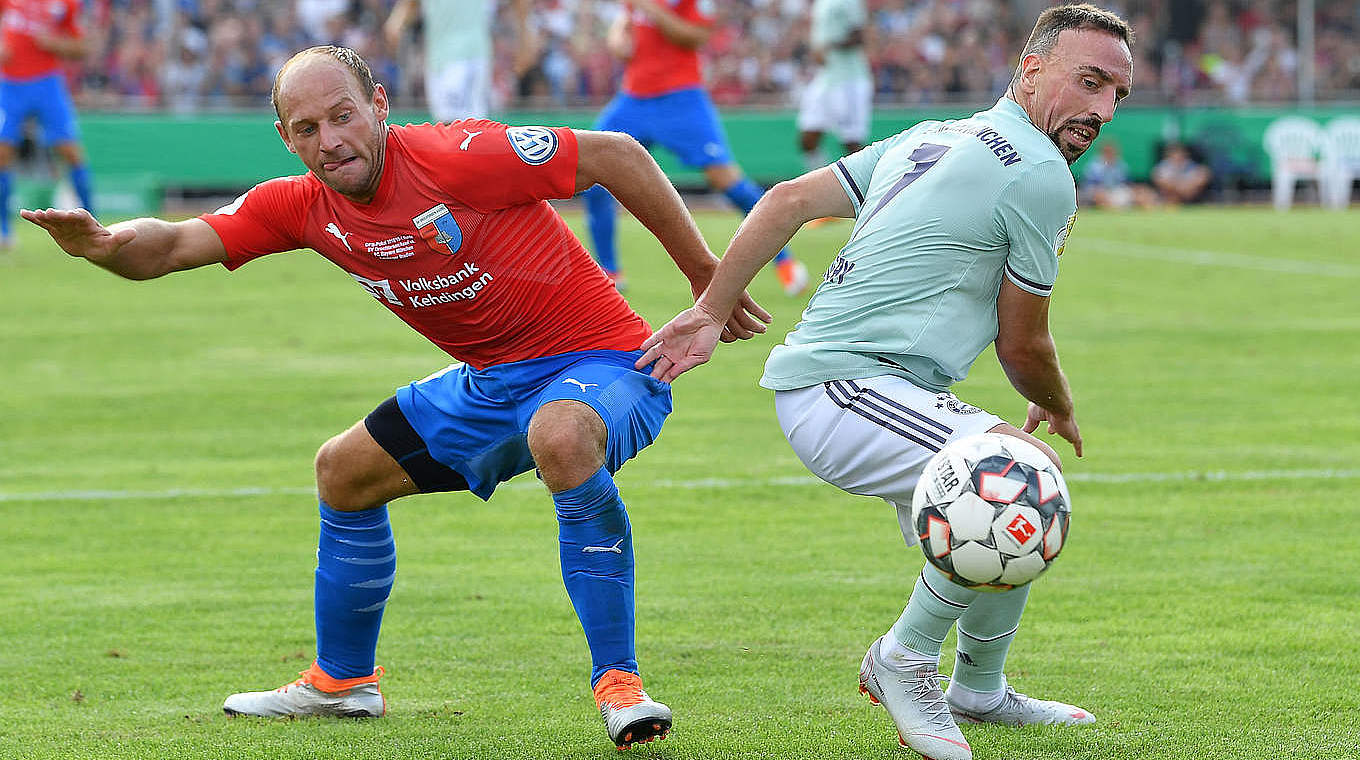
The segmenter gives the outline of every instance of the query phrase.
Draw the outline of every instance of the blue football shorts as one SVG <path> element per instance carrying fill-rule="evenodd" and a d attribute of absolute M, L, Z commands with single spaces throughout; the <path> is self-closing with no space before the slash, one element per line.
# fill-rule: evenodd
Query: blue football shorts
<path fill-rule="evenodd" d="M 397 390 L 395 399 L 403 415 L 426 445 L 430 457 L 461 475 L 472 493 L 485 500 L 491 496 L 498 484 L 535 467 L 527 442 L 527 430 L 534 413 L 547 402 L 571 399 L 591 405 L 606 425 L 608 436 L 605 467 L 612 473 L 654 441 L 672 408 L 670 386 L 633 367 L 642 352 L 600 350 L 569 353 L 497 365 L 481 371 L 459 364 Z"/>
<path fill-rule="evenodd" d="M 36 117 L 41 127 L 43 139 L 47 144 L 53 144 L 76 141 L 79 135 L 74 108 L 60 73 L 29 80 L 14 80 L 0 78 L 0 117 L 4 118 L 0 126 L 0 142 L 16 144 L 23 139 L 23 122 L 30 116 Z"/>
<path fill-rule="evenodd" d="M 683 164 L 692 168 L 729 164 L 733 161 L 717 112 L 706 92 L 700 88 L 689 88 L 649 98 L 639 98 L 620 93 L 602 111 L 593 128 L 597 130 L 622 132 L 632 136 L 649 149 L 654 145 L 659 145 L 676 155 Z"/>

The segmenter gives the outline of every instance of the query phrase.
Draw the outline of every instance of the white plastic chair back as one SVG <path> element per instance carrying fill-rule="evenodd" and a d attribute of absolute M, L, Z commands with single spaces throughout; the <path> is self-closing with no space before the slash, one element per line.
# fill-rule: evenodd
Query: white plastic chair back
<path fill-rule="evenodd" d="M 1323 152 L 1324 167 L 1329 176 L 1327 183 L 1330 187 L 1328 205 L 1334 208 L 1344 208 L 1349 205 L 1354 180 L 1360 176 L 1360 117 L 1343 116 L 1332 119 L 1325 127 L 1325 142 Z"/>
<path fill-rule="evenodd" d="M 1321 127 L 1312 119 L 1296 116 L 1287 116 L 1276 120 L 1267 127 L 1264 137 L 1264 146 L 1271 160 L 1272 174 L 1272 196 L 1277 209 L 1285 210 L 1291 205 L 1296 183 L 1300 180 L 1317 180 L 1320 185 L 1320 195 L 1325 195 L 1321 187 L 1323 183 L 1321 157 L 1325 136 Z"/>

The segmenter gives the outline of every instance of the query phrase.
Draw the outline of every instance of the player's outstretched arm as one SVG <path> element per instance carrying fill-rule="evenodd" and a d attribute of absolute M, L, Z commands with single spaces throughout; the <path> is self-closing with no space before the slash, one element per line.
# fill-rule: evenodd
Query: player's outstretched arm
<path fill-rule="evenodd" d="M 620 11 L 608 28 L 606 34 L 606 48 L 614 57 L 622 61 L 627 61 L 631 59 L 633 54 L 633 46 L 631 26 L 628 13 Z"/>
<path fill-rule="evenodd" d="M 1028 293 L 1004 278 L 998 298 L 998 335 L 995 342 L 997 357 L 1010 382 L 1030 402 L 1023 431 L 1034 432 L 1043 421 L 1048 423 L 1047 433 L 1059 435 L 1072 444 L 1077 457 L 1083 456 L 1082 440 L 1076 420 L 1070 388 L 1059 364 L 1056 347 L 1048 327 L 1049 298 Z"/>
<path fill-rule="evenodd" d="M 639 369 L 653 362 L 652 377 L 670 382 L 684 372 L 708 361 L 719 338 L 712 325 L 719 315 L 729 313 L 754 277 L 789 241 L 797 230 L 807 221 L 827 216 L 850 217 L 854 215 L 854 207 L 829 167 L 823 167 L 795 179 L 777 184 L 766 193 L 742 222 L 706 289 L 691 308 L 681 313 L 643 343 L 644 355 L 638 362 Z"/>
<path fill-rule="evenodd" d="M 71 256 L 85 259 L 120 276 L 134 280 L 152 279 L 168 273 L 225 261 L 226 250 L 214 229 L 201 219 L 170 222 L 153 218 L 143 218 L 104 227 L 86 210 L 20 210 L 20 216 L 46 230 L 59 247 Z"/>
<path fill-rule="evenodd" d="M 406 30 L 415 20 L 419 13 L 419 0 L 398 0 L 392 7 L 391 11 L 382 28 L 384 37 L 391 49 L 395 51 L 400 47 Z"/>
<path fill-rule="evenodd" d="M 693 294 L 697 298 L 709 284 L 718 261 L 709 249 L 691 215 L 673 186 L 646 150 L 634 139 L 626 134 L 610 132 L 576 131 L 578 150 L 577 192 L 598 184 L 606 189 L 655 236 L 690 282 Z M 771 316 L 743 291 L 733 301 L 727 310 L 725 340 L 747 339 L 764 331 Z"/>

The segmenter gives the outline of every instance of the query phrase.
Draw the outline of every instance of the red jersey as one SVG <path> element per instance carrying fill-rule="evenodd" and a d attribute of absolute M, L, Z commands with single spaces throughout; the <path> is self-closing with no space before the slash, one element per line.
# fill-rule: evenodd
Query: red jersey
<path fill-rule="evenodd" d="M 574 192 L 578 157 L 575 134 L 566 128 L 512 127 L 486 120 L 463 120 L 445 124 L 389 127 L 380 184 L 370 204 L 356 203 L 328 187 L 310 173 L 262 182 L 222 210 L 201 216 L 220 235 L 227 252 L 226 268 L 233 270 L 258 256 L 308 247 L 348 272 L 375 299 L 444 351 L 479 370 L 492 365 L 583 350 L 636 350 L 651 330 L 630 307 L 545 198 L 569 198 Z"/>
<path fill-rule="evenodd" d="M 0 42 L 6 54 L 0 68 L 0 74 L 9 79 L 27 80 L 49 75 L 61 71 L 60 57 L 38 45 L 37 38 L 46 36 L 81 37 L 82 31 L 78 22 L 79 0 L 0 0 Z"/>
<path fill-rule="evenodd" d="M 629 3 L 625 11 L 630 13 L 633 32 L 633 53 L 626 66 L 622 86 L 623 93 L 637 97 L 651 97 L 683 89 L 703 86 L 698 50 L 671 42 L 645 15 L 637 11 Z M 666 6 L 685 21 L 707 27 L 714 23 L 711 0 L 633 0 L 633 2 L 653 2 Z"/>

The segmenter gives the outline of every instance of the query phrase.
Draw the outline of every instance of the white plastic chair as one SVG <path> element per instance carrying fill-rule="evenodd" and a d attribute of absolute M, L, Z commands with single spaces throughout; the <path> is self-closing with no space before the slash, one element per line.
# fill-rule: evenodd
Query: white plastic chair
<path fill-rule="evenodd" d="M 1321 154 L 1325 140 L 1323 129 L 1312 119 L 1296 116 L 1287 116 L 1274 121 L 1267 127 L 1264 137 L 1265 149 L 1271 160 L 1272 196 L 1276 210 L 1287 210 L 1292 203 L 1296 184 L 1302 180 L 1312 180 L 1318 182 L 1320 198 L 1326 196 L 1322 186 L 1328 181 L 1324 176 Z"/>
<path fill-rule="evenodd" d="M 1360 117 L 1343 116 L 1332 119 L 1325 127 L 1325 141 L 1322 156 L 1328 189 L 1324 203 L 1332 208 L 1343 209 L 1349 206 L 1354 179 L 1360 178 Z"/>

